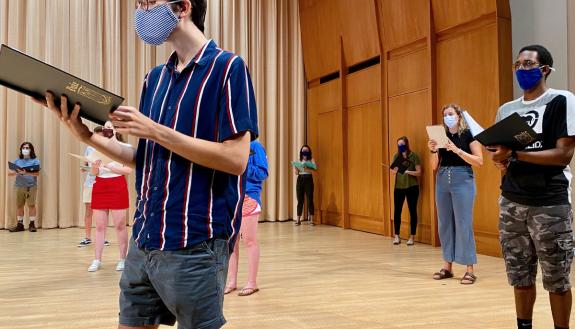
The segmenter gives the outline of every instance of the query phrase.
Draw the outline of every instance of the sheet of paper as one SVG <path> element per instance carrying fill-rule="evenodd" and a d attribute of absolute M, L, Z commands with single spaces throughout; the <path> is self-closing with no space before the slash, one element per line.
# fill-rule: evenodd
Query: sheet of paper
<path fill-rule="evenodd" d="M 484 128 L 481 127 L 467 111 L 462 111 L 463 117 L 467 124 L 469 128 L 471 133 L 474 137 L 484 131 Z"/>
<path fill-rule="evenodd" d="M 448 143 L 449 139 L 446 134 L 444 125 L 434 125 L 432 126 L 426 126 L 426 129 L 428 134 L 429 140 L 435 140 L 437 143 L 437 147 L 440 148 L 445 148 L 447 143 Z"/>

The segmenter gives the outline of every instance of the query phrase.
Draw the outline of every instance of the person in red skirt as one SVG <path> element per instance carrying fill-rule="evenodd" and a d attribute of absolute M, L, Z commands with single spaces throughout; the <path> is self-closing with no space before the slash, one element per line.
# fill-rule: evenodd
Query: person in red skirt
<path fill-rule="evenodd" d="M 96 180 L 93 186 L 92 197 L 92 201 L 93 217 L 96 222 L 95 257 L 88 269 L 89 272 L 94 272 L 100 269 L 102 265 L 102 257 L 109 214 L 112 215 L 118 241 L 120 259 L 116 267 L 116 271 L 123 271 L 127 251 L 128 235 L 126 228 L 126 211 L 129 207 L 129 199 L 127 186 L 127 182 L 125 176 L 131 173 L 132 169 L 114 161 L 109 163 L 102 163 L 101 160 L 97 160 L 93 163 L 91 173 L 96 176 Z M 123 144 L 120 136 L 115 133 L 113 126 L 110 121 L 106 123 L 102 132 L 103 136 L 112 139 L 116 139 L 119 143 Z"/>

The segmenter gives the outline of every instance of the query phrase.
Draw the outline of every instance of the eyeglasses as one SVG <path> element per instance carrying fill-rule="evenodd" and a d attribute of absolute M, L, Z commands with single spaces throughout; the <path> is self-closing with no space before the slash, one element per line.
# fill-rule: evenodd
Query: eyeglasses
<path fill-rule="evenodd" d="M 528 60 L 526 60 L 522 62 L 518 61 L 517 61 L 512 65 L 513 70 L 522 70 L 520 69 L 529 70 L 541 66 L 540 63 L 534 61 Z"/>
<path fill-rule="evenodd" d="M 157 4 L 157 0 L 136 0 L 135 3 L 135 7 L 136 9 L 140 8 L 146 11 L 147 11 L 151 8 L 152 8 Z"/>

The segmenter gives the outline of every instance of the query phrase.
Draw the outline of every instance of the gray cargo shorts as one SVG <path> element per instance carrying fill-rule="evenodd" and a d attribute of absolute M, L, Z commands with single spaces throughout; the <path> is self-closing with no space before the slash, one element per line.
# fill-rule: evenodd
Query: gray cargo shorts
<path fill-rule="evenodd" d="M 173 325 L 177 319 L 179 329 L 204 328 L 209 329 L 222 327 L 226 322 L 223 315 L 223 305 L 224 289 L 227 273 L 229 249 L 227 240 L 215 239 L 202 242 L 190 248 L 175 251 L 145 250 L 139 248 L 131 238 L 129 251 L 125 263 L 125 267 L 120 280 L 120 296 L 119 301 L 120 307 L 119 320 L 120 324 L 128 326 L 146 326 L 162 324 Z"/>
<path fill-rule="evenodd" d="M 530 286 L 535 284 L 538 260 L 542 270 L 544 288 L 550 292 L 557 293 L 565 292 L 571 288 L 570 279 L 570 270 L 574 254 L 573 247 L 572 216 L 571 205 L 560 205 L 535 207 L 518 204 L 501 197 L 500 202 L 500 218 L 499 226 L 500 238 L 509 284 L 513 286 Z"/>

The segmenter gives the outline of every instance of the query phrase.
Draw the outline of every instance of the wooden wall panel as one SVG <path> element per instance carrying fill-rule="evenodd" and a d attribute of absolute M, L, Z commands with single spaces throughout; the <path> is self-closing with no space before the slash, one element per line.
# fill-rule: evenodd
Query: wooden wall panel
<path fill-rule="evenodd" d="M 429 152 L 427 148 L 427 141 L 428 139 L 425 126 L 432 124 L 432 117 L 429 109 L 429 90 L 420 91 L 389 98 L 389 158 L 392 159 L 397 150 L 396 142 L 399 137 L 406 136 L 409 138 L 412 151 L 418 154 L 422 163 L 423 176 L 419 179 L 420 185 L 420 195 L 418 203 L 418 218 L 419 216 L 417 239 L 419 241 L 429 243 L 431 239 L 430 230 L 433 211 L 430 207 L 430 194 L 424 192 L 429 188 L 426 184 L 427 178 L 434 174 L 429 165 Z M 408 232 L 409 224 L 409 213 L 406 206 L 402 214 L 402 232 Z M 395 183 L 395 176 L 392 174 L 389 181 L 390 194 L 392 197 Z M 393 220 L 393 203 L 391 198 L 389 210 L 388 209 L 390 221 Z"/>
<path fill-rule="evenodd" d="M 341 108 L 341 84 L 339 79 L 328 82 L 308 89 L 307 109 L 311 109 L 316 113 L 320 113 L 332 111 Z"/>
<path fill-rule="evenodd" d="M 333 5 L 332 1 L 318 0 L 299 0 L 302 47 L 304 60 L 305 74 L 308 82 L 334 72 L 338 71 L 339 67 L 338 57 L 340 40 L 338 22 L 338 7 Z"/>
<path fill-rule="evenodd" d="M 381 100 L 381 65 L 376 65 L 346 76 L 347 81 L 346 86 L 346 107 L 350 107 L 363 104 Z"/>
<path fill-rule="evenodd" d="M 410 92 L 418 91 L 430 87 L 430 72 L 427 49 L 423 48 L 399 57 L 393 58 L 388 61 L 388 95 L 391 97 Z"/>
<path fill-rule="evenodd" d="M 339 14 L 339 30 L 343 40 L 343 50 L 345 58 L 345 63 L 349 66 L 380 55 L 378 33 L 376 17 L 376 3 L 372 0 L 339 0 L 330 2 L 333 6 L 337 6 Z M 359 16 L 362 19 L 358 20 Z"/>
<path fill-rule="evenodd" d="M 496 24 L 491 25 L 437 43 L 437 77 L 438 91 L 437 95 L 438 109 L 448 103 L 457 103 L 468 111 L 480 125 L 487 127 L 493 124 L 497 110 L 500 105 L 498 63 L 498 57 L 493 55 L 498 53 L 498 35 Z M 477 235 L 482 237 L 478 242 L 478 249 L 485 251 L 487 245 L 497 245 L 497 248 L 489 247 L 489 254 L 497 253 L 498 215 L 498 202 L 500 178 L 499 172 L 493 165 L 484 151 L 484 166 L 480 168 L 474 168 L 476 175 L 477 194 L 474 212 L 474 225 Z M 481 65 L 470 65 L 470 58 L 481 58 Z M 439 109 L 438 116 L 442 116 Z"/>
<path fill-rule="evenodd" d="M 392 50 L 415 41 L 426 37 L 428 33 L 429 16 L 425 9 L 427 6 L 427 0 L 381 0 L 381 11 L 384 30 L 384 35 L 385 49 Z"/>
<path fill-rule="evenodd" d="M 343 224 L 341 214 L 343 205 L 342 194 L 343 189 L 342 182 L 343 163 L 338 159 L 342 159 L 342 136 L 341 132 L 342 120 L 342 114 L 340 109 L 335 111 L 329 112 L 319 114 L 318 119 L 321 124 L 318 124 L 317 146 L 315 147 L 317 154 L 316 159 L 319 170 L 318 181 L 321 185 L 320 203 L 322 220 L 325 218 L 328 224 L 340 226 Z"/>
<path fill-rule="evenodd" d="M 349 182 L 349 214 L 358 215 L 370 218 L 379 222 L 383 222 L 383 192 L 381 186 L 382 177 L 381 130 L 381 105 L 379 101 L 357 106 L 348 109 L 348 137 L 349 149 L 348 154 Z M 356 141 L 364 141 L 359 143 Z"/>
<path fill-rule="evenodd" d="M 467 23 L 476 19 L 482 16 L 496 13 L 497 5 L 496 0 L 431 0 L 435 27 L 435 31 L 439 32 L 458 25 Z"/>

